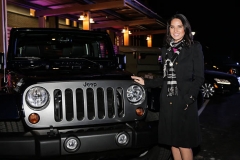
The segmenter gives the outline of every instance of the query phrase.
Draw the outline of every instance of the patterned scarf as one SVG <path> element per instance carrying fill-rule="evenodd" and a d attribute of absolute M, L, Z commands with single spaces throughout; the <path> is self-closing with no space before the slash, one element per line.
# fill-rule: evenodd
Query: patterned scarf
<path fill-rule="evenodd" d="M 164 72 L 164 79 L 166 76 L 167 82 L 167 89 L 168 93 L 167 96 L 176 96 L 178 95 L 178 91 L 176 77 L 176 73 L 174 67 L 174 63 L 178 62 L 177 61 L 178 56 L 180 53 L 181 49 L 182 49 L 184 44 L 184 40 L 181 41 L 176 43 L 175 44 L 173 40 L 170 43 L 170 47 L 167 49 L 170 51 L 172 49 L 174 53 L 172 57 L 170 58 L 166 52 L 166 54 L 164 66 L 163 68 Z"/>

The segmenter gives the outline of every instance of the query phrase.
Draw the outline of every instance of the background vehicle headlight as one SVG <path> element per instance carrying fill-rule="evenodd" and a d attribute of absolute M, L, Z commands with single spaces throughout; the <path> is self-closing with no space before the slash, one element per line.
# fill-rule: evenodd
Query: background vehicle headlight
<path fill-rule="evenodd" d="M 145 90 L 143 89 L 144 88 L 138 85 L 131 85 L 127 90 L 127 98 L 128 100 L 136 105 L 141 104 L 145 99 Z"/>
<path fill-rule="evenodd" d="M 26 95 L 26 101 L 29 106 L 35 109 L 39 109 L 46 105 L 47 104 L 49 99 L 49 95 L 47 91 L 45 91 L 47 90 L 41 87 L 34 87 L 30 89 L 29 90 Z"/>
<path fill-rule="evenodd" d="M 215 81 L 219 84 L 225 84 L 230 85 L 231 84 L 228 80 L 224 79 L 214 78 Z"/>
<path fill-rule="evenodd" d="M 235 68 L 230 68 L 229 71 L 230 74 L 238 74 L 238 70 Z"/>

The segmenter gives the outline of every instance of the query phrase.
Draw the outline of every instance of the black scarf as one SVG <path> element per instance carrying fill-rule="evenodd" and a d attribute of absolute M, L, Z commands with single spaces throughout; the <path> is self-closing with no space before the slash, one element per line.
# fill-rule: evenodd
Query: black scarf
<path fill-rule="evenodd" d="M 169 51 L 172 50 L 174 54 L 173 55 L 171 58 L 169 57 L 167 53 L 166 52 L 164 67 L 164 76 L 162 77 L 166 78 L 167 82 L 167 89 L 168 93 L 167 96 L 177 96 L 178 94 L 177 82 L 176 77 L 176 73 L 174 67 L 174 63 L 176 63 L 181 50 L 182 49 L 184 44 L 184 40 L 180 41 L 181 42 L 174 43 L 173 40 L 170 43 L 170 47 L 168 49 Z"/>

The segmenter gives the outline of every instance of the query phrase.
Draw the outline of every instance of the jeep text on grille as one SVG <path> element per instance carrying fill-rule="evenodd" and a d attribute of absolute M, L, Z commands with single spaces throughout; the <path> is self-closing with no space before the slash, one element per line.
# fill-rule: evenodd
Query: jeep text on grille
<path fill-rule="evenodd" d="M 85 87 L 96 87 L 97 85 L 97 83 L 88 83 L 86 82 L 82 85 Z"/>

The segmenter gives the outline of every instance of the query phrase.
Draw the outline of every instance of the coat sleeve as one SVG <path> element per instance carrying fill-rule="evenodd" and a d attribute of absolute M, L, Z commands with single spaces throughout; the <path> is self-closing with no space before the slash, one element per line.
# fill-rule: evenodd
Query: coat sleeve
<path fill-rule="evenodd" d="M 193 72 L 194 70 L 193 77 L 193 84 L 192 82 L 190 88 L 188 92 L 184 97 L 185 100 L 187 104 L 190 104 L 194 102 L 198 95 L 200 88 L 204 81 L 204 58 L 202 50 L 202 47 L 200 43 L 198 42 L 197 42 L 192 46 L 193 62 Z"/>

